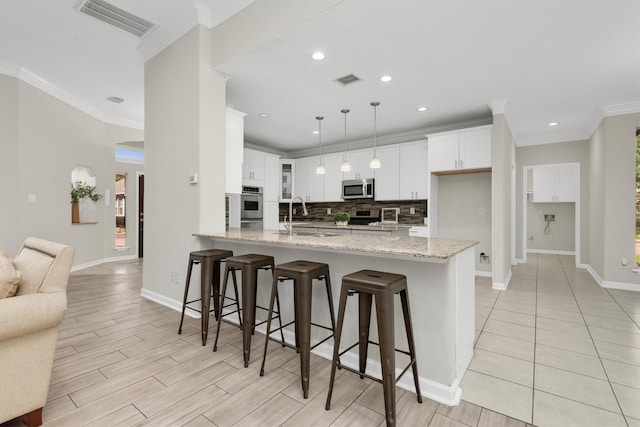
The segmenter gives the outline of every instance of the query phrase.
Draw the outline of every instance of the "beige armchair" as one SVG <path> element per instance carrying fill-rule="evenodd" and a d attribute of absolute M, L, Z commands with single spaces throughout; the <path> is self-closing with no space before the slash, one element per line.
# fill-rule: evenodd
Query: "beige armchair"
<path fill-rule="evenodd" d="M 67 306 L 66 292 L 70 270 L 75 252 L 75 248 L 36 238 L 27 238 L 14 259 L 16 267 L 22 274 L 16 296 L 0 300 L 0 423 L 21 416 L 24 423 L 28 426 L 42 425 L 42 409 L 46 403 L 57 340 L 58 329 L 64 317 Z"/>

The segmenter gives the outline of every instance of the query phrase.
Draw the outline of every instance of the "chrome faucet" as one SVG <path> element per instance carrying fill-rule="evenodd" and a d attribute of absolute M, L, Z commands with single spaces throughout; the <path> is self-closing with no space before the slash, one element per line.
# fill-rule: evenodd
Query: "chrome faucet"
<path fill-rule="evenodd" d="M 289 213 L 288 217 L 289 219 L 289 223 L 288 227 L 289 233 L 291 236 L 293 233 L 292 219 L 293 213 L 293 202 L 297 199 L 299 199 L 302 204 L 303 210 L 303 215 L 307 217 L 308 213 L 305 202 L 302 198 L 301 196 L 293 196 L 290 201 L 289 204 Z M 287 218 L 285 215 L 285 225 L 286 227 Z"/>

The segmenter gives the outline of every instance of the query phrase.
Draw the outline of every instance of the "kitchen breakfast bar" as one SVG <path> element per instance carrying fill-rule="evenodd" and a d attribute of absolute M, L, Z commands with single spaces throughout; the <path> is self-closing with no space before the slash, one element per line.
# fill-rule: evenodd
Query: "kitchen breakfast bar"
<path fill-rule="evenodd" d="M 474 325 L 474 247 L 477 241 L 418 237 L 305 232 L 296 230 L 292 235 L 287 231 L 232 228 L 221 234 L 193 234 L 203 240 L 201 246 L 229 250 L 235 254 L 258 253 L 274 256 L 276 264 L 302 259 L 329 264 L 335 306 L 337 307 L 342 276 L 364 269 L 376 270 L 405 275 L 407 278 L 421 392 L 425 396 L 448 405 L 458 405 L 462 394 L 459 385 L 473 355 Z M 357 299 L 348 302 L 341 342 L 341 349 L 358 340 L 358 312 Z M 314 290 L 312 313 L 314 323 L 330 325 L 325 293 L 319 288 Z M 404 331 L 400 301 L 395 299 L 395 348 L 407 350 L 406 335 Z M 261 274 L 259 278 L 257 304 L 267 307 L 271 285 L 270 275 Z M 378 377 L 381 373 L 378 350 L 372 347 L 369 352 L 368 373 Z M 282 287 L 280 301 L 284 317 L 294 317 L 286 308 L 293 306 L 293 293 Z M 331 361 L 334 341 L 329 340 L 314 349 L 314 353 Z M 342 364 L 358 368 L 357 348 L 342 356 Z M 397 384 L 408 390 L 414 390 L 412 373 L 408 371 Z M 312 340 L 320 341 L 327 331 L 312 331 Z M 397 352 L 397 366 L 402 366 L 407 356 Z M 376 340 L 374 313 L 371 328 L 372 340 Z M 266 320 L 266 313 L 256 313 L 259 319 Z M 284 337 L 293 342 L 293 331 Z M 260 363 L 256 354 L 251 363 Z M 256 330 L 264 333 L 264 327 Z"/>

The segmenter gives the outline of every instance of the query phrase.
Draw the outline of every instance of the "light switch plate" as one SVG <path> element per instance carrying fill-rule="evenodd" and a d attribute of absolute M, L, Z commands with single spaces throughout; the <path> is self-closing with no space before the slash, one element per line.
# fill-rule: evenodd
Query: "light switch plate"
<path fill-rule="evenodd" d="M 28 203 L 33 204 L 35 204 L 37 202 L 37 198 L 36 194 L 28 194 Z"/>

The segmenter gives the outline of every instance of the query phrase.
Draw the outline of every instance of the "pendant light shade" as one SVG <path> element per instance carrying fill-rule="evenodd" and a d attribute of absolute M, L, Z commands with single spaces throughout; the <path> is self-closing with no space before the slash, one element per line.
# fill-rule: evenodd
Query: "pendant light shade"
<path fill-rule="evenodd" d="M 346 134 L 347 130 L 347 113 L 351 112 L 350 111 L 349 109 L 342 109 L 341 111 L 344 115 L 344 152 L 343 161 L 341 165 L 341 171 L 343 172 L 347 172 L 351 171 L 351 167 L 349 162 L 346 157 L 347 145 L 347 138 Z"/>
<path fill-rule="evenodd" d="M 320 152 L 319 163 L 316 168 L 316 174 L 321 175 L 325 174 L 326 171 L 324 166 L 322 162 L 322 140 L 321 121 L 325 118 L 321 116 L 317 116 L 315 120 L 318 120 L 318 128 L 319 142 Z"/>
<path fill-rule="evenodd" d="M 377 140 L 377 108 L 380 104 L 380 102 L 374 101 L 369 104 L 374 107 L 374 155 L 370 162 L 370 168 L 375 169 L 382 167 L 380 161 L 376 156 Z"/>

